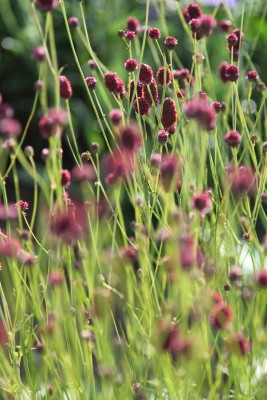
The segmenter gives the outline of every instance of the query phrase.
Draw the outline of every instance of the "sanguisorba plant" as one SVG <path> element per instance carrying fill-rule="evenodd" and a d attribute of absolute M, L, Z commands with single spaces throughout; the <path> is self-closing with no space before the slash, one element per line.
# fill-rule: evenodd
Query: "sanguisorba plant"
<path fill-rule="evenodd" d="M 68 15 L 67 1 L 37 0 L 31 3 L 31 10 L 40 36 L 40 45 L 32 50 L 33 62 L 37 62 L 39 74 L 35 86 L 36 93 L 31 114 L 24 128 L 13 116 L 13 108 L 0 99 L 1 172 L 0 235 L 0 399 L 208 399 L 266 399 L 267 331 L 267 276 L 264 238 L 267 222 L 265 205 L 267 197 L 266 89 L 254 67 L 250 53 L 251 37 L 246 41 L 245 27 L 249 22 L 244 2 L 240 16 L 236 21 L 227 7 L 213 9 L 213 15 L 206 15 L 197 3 L 189 3 L 183 10 L 177 1 L 177 23 L 184 33 L 182 39 L 169 35 L 163 7 L 153 3 L 159 17 L 158 27 L 149 26 L 150 1 L 146 0 L 146 19 L 140 23 L 134 16 L 127 16 L 125 30 L 119 30 L 117 39 L 128 52 L 128 58 L 118 60 L 125 71 L 122 80 L 117 71 L 110 71 L 92 49 L 83 2 L 77 3 L 77 17 Z M 71 100 L 76 96 L 67 68 L 58 64 L 62 50 L 56 47 L 57 30 L 53 23 L 55 12 L 64 20 L 67 37 L 80 78 L 81 89 L 88 97 L 104 148 L 95 139 L 89 150 L 81 147 L 76 137 L 76 122 Z M 22 144 L 31 131 L 33 118 L 38 118 L 38 133 L 48 144 L 42 151 L 43 171 L 36 166 L 34 148 Z M 212 53 L 207 48 L 211 37 L 225 37 L 225 54 L 219 66 L 212 64 Z M 21 198 L 20 170 L 31 178 L 33 191 L 29 202 Z M 82 45 L 88 53 L 90 76 L 78 56 Z M 192 62 L 183 66 L 181 56 L 185 46 L 191 49 Z M 64 148 L 71 152 L 73 169 L 65 167 Z M 13 204 L 9 199 L 12 190 L 17 198 Z M 259 90 L 258 105 L 252 98 Z M 262 14 L 262 29 L 266 12 L 266 5 Z"/>

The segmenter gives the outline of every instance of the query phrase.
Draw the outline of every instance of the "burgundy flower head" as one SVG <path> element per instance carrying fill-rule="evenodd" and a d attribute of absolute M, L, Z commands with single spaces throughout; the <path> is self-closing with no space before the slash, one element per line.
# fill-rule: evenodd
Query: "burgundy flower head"
<path fill-rule="evenodd" d="M 39 127 L 40 132 L 43 138 L 48 139 L 53 136 L 56 136 L 61 134 L 62 130 L 62 126 L 67 123 L 68 119 L 68 117 L 66 111 L 61 109 L 57 110 L 55 109 L 51 109 L 45 116 L 41 118 L 38 125 Z"/>
<path fill-rule="evenodd" d="M 154 74 L 152 69 L 149 65 L 145 64 L 141 64 L 139 78 L 139 83 L 144 86 L 147 85 L 151 84 L 152 80 L 153 80 Z"/>
<path fill-rule="evenodd" d="M 120 109 L 114 109 L 110 111 L 109 116 L 110 119 L 113 124 L 113 125 L 118 126 L 121 122 L 123 115 Z"/>
<path fill-rule="evenodd" d="M 195 209 L 203 216 L 206 214 L 210 213 L 210 212 L 212 208 L 212 201 L 209 195 L 205 192 L 201 192 L 199 193 L 195 193 L 192 198 L 191 202 L 191 206 Z"/>
<path fill-rule="evenodd" d="M 191 118 L 196 119 L 200 126 L 204 129 L 208 131 L 209 131 L 213 130 L 216 124 L 216 113 L 214 109 L 214 108 L 209 105 L 208 101 L 202 98 L 193 98 L 186 103 L 185 102 L 184 109 L 183 107 L 185 113 L 188 118 Z"/>
<path fill-rule="evenodd" d="M 157 106 L 158 102 L 159 104 L 158 88 L 156 81 L 153 79 L 150 85 L 146 85 L 144 88 L 144 92 L 143 97 L 147 100 L 150 105 L 151 106 L 154 100 L 155 105 Z"/>
<path fill-rule="evenodd" d="M 232 312 L 230 306 L 227 305 L 223 303 L 219 303 L 213 307 L 210 317 L 210 323 L 213 328 L 217 330 L 221 330 L 226 329 L 230 326 L 232 319 Z"/>
<path fill-rule="evenodd" d="M 192 235 L 191 235 L 187 233 L 182 235 L 179 238 L 179 258 L 181 266 L 183 269 L 188 270 L 192 268 L 195 264 L 199 269 L 203 265 L 204 259 L 204 254 L 202 250 L 196 242 Z"/>
<path fill-rule="evenodd" d="M 176 106 L 174 100 L 171 98 L 165 98 L 163 103 L 162 114 L 161 122 L 164 128 L 166 129 L 173 125 L 177 122 L 177 117 Z"/>
<path fill-rule="evenodd" d="M 46 53 L 44 48 L 43 46 L 39 46 L 33 49 L 31 54 L 33 59 L 34 59 L 41 62 L 42 61 L 44 61 L 46 57 Z"/>
<path fill-rule="evenodd" d="M 79 26 L 79 22 L 78 18 L 77 18 L 73 16 L 74 17 L 70 17 L 68 20 L 68 23 L 71 28 L 78 28 Z"/>
<path fill-rule="evenodd" d="M 151 105 L 150 104 L 144 97 L 138 97 L 133 103 L 133 108 L 135 112 L 141 114 L 139 115 L 144 116 L 148 114 L 150 110 Z"/>
<path fill-rule="evenodd" d="M 162 67 L 158 69 L 157 74 L 157 78 L 159 85 L 163 86 L 166 85 L 170 85 L 172 80 L 171 72 L 170 71 L 168 67 Z"/>
<path fill-rule="evenodd" d="M 225 141 L 230 147 L 237 148 L 241 141 L 241 136 L 239 132 L 234 130 L 227 132 L 224 138 Z"/>
<path fill-rule="evenodd" d="M 201 8 L 197 3 L 193 2 L 187 6 L 187 9 L 190 19 L 196 18 L 194 19 L 201 17 L 202 13 Z"/>
<path fill-rule="evenodd" d="M 212 106 L 217 114 L 221 111 L 222 107 L 221 103 L 219 101 L 215 101 L 211 104 L 211 108 Z"/>
<path fill-rule="evenodd" d="M 118 88 L 118 77 L 116 73 L 112 72 L 108 72 L 104 74 L 104 81 L 107 88 L 111 93 L 113 93 L 117 92 Z"/>
<path fill-rule="evenodd" d="M 150 39 L 155 40 L 159 39 L 161 36 L 160 30 L 156 28 L 152 28 L 148 30 L 147 34 Z"/>
<path fill-rule="evenodd" d="M 51 227 L 51 232 L 59 238 L 61 239 L 68 244 L 72 244 L 76 242 L 81 237 L 82 231 L 81 227 L 77 222 L 73 213 L 65 211 L 66 212 L 60 213 L 59 213 L 54 217 L 50 227 Z"/>
<path fill-rule="evenodd" d="M 178 45 L 178 41 L 175 37 L 171 36 L 170 36 L 165 39 L 164 43 L 168 50 L 171 50 L 169 51 L 176 49 L 174 48 Z"/>
<path fill-rule="evenodd" d="M 200 24 L 199 31 L 196 33 L 198 33 L 202 36 L 209 36 L 211 35 L 214 28 L 216 27 L 217 23 L 215 19 L 211 16 L 207 15 L 203 15 L 199 18 Z"/>
<path fill-rule="evenodd" d="M 134 59 L 128 59 L 124 64 L 125 67 L 128 72 L 133 72 L 138 69 L 138 61 Z"/>
<path fill-rule="evenodd" d="M 230 31 L 232 27 L 232 25 L 231 21 L 227 20 L 221 20 L 219 23 L 220 30 L 225 33 L 231 32 Z"/>
<path fill-rule="evenodd" d="M 20 123 L 18 120 L 11 118 L 2 118 L 4 119 L 0 119 L 0 137 L 3 136 L 12 136 L 17 137 L 20 135 L 22 128 Z"/>
<path fill-rule="evenodd" d="M 46 12 L 53 10 L 57 5 L 58 4 L 58 0 L 36 0 L 36 2 L 41 11 Z"/>
<path fill-rule="evenodd" d="M 180 185 L 180 174 L 179 176 L 180 164 L 178 158 L 174 156 L 169 155 L 165 155 L 162 159 L 160 167 L 160 177 L 162 185 L 166 193 L 167 192 L 175 192 L 179 189 Z"/>
<path fill-rule="evenodd" d="M 130 40 L 130 41 L 135 39 L 136 34 L 135 31 L 127 31 L 124 36 L 126 39 Z"/>
<path fill-rule="evenodd" d="M 136 87 L 136 91 L 137 97 L 144 97 L 144 86 L 139 83 L 141 82 L 138 82 Z M 135 82 L 136 81 L 132 80 L 130 82 L 130 89 L 129 98 L 131 102 L 132 98 L 135 94 Z"/>
<path fill-rule="evenodd" d="M 139 130 L 138 125 L 132 122 L 125 126 L 121 131 L 120 136 L 122 148 L 127 151 L 131 152 L 135 151 L 140 147 L 142 143 L 141 136 Z"/>
<path fill-rule="evenodd" d="M 68 188 L 70 186 L 71 182 L 71 175 L 69 171 L 70 170 L 64 169 L 62 169 L 61 172 L 61 184 L 64 188 Z"/>
<path fill-rule="evenodd" d="M 255 277 L 256 282 L 259 287 L 263 288 L 267 288 L 267 270 L 262 270 L 258 272 Z"/>
<path fill-rule="evenodd" d="M 237 195 L 249 195 L 253 194 L 256 185 L 255 184 L 255 175 L 252 170 L 248 167 L 242 165 L 242 166 L 237 167 L 233 165 L 228 165 L 226 169 L 228 175 L 228 179 L 231 186 L 232 192 Z"/>
<path fill-rule="evenodd" d="M 226 69 L 229 65 L 229 63 L 225 61 L 221 63 L 220 63 L 218 67 L 218 69 L 219 75 L 223 83 L 229 82 L 229 79 L 227 75 L 226 74 Z"/>
<path fill-rule="evenodd" d="M 70 99 L 72 95 L 72 87 L 70 82 L 65 76 L 61 76 L 59 77 L 60 89 L 60 97 L 67 100 L 68 99 Z"/>
<path fill-rule="evenodd" d="M 230 47 L 234 47 L 238 42 L 238 38 L 236 34 L 233 33 L 229 34 L 226 38 L 227 42 Z"/>
<path fill-rule="evenodd" d="M 96 78 L 91 76 L 92 77 L 87 77 L 85 80 L 87 85 L 90 90 L 95 90 L 96 86 L 97 80 Z"/>
<path fill-rule="evenodd" d="M 93 164 L 85 164 L 85 163 L 81 165 L 77 165 L 73 167 L 71 175 L 76 182 L 91 181 L 95 178 L 95 171 L 93 166 L 91 165 Z"/>
<path fill-rule="evenodd" d="M 248 71 L 246 75 L 246 79 L 251 82 L 255 82 L 259 77 L 256 71 L 249 70 L 251 71 Z"/>
<path fill-rule="evenodd" d="M 166 144 L 168 140 L 169 135 L 168 131 L 167 131 L 163 129 L 158 132 L 157 139 L 158 143 L 162 145 Z"/>
<path fill-rule="evenodd" d="M 126 19 L 126 28 L 128 31 L 132 31 L 135 32 L 139 29 L 140 25 L 139 21 L 135 18 L 135 17 L 131 16 Z"/>
<path fill-rule="evenodd" d="M 245 356 L 252 351 L 252 345 L 251 341 L 246 339 L 242 333 L 238 332 L 231 336 L 228 340 L 228 344 L 231 352 L 236 355 L 244 357 Z"/>

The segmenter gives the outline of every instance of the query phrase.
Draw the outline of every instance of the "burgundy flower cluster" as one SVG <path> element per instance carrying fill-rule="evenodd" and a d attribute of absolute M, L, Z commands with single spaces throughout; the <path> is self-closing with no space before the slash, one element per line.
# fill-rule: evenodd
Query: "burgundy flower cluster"
<path fill-rule="evenodd" d="M 210 36 L 217 24 L 216 20 L 211 16 L 202 14 L 202 10 L 198 4 L 193 2 L 188 5 L 183 11 L 183 15 L 186 21 L 190 26 L 192 33 L 193 37 L 196 37 L 197 40 L 201 40 L 205 36 Z"/>
<path fill-rule="evenodd" d="M 216 113 L 214 109 L 205 98 L 201 97 L 194 97 L 190 100 L 184 104 L 184 111 L 186 116 L 190 119 L 195 119 L 204 130 L 210 131 L 214 129 L 216 125 Z"/>

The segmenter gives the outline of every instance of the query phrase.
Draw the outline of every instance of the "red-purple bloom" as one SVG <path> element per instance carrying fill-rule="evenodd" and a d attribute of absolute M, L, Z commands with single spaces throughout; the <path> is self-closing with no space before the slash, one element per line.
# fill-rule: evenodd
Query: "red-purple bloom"
<path fill-rule="evenodd" d="M 199 18 L 202 14 L 201 8 L 200 7 L 197 3 L 193 2 L 187 6 L 187 10 L 190 17 L 190 19 L 197 18 Z"/>
<path fill-rule="evenodd" d="M 210 212 L 212 208 L 212 201 L 209 195 L 205 192 L 201 192 L 199 193 L 195 193 L 192 198 L 191 200 L 191 204 L 192 208 L 196 209 L 202 217 L 203 216 L 207 214 L 210 213 Z"/>
<path fill-rule="evenodd" d="M 131 152 L 135 151 L 139 148 L 140 148 L 142 142 L 140 133 L 137 124 L 136 124 L 132 122 L 124 127 L 121 131 L 120 136 L 122 148 L 127 151 Z"/>
<path fill-rule="evenodd" d="M 79 22 L 78 18 L 77 18 L 73 16 L 74 17 L 70 17 L 68 20 L 68 23 L 70 27 L 74 28 L 78 28 L 79 26 Z"/>
<path fill-rule="evenodd" d="M 237 355 L 238 356 L 245 356 L 249 353 L 250 353 L 252 349 L 252 345 L 251 341 L 246 339 L 242 333 L 238 332 L 231 336 L 228 340 L 228 344 L 231 352 Z"/>
<path fill-rule="evenodd" d="M 48 139 L 52 136 L 60 135 L 62 130 L 62 126 L 67 123 L 68 119 L 68 116 L 65 110 L 61 109 L 50 109 L 46 115 L 40 119 L 38 126 L 42 136 L 46 139 Z"/>
<path fill-rule="evenodd" d="M 179 173 L 180 165 L 178 160 L 177 157 L 169 155 L 165 155 L 162 159 L 160 167 L 160 174 L 161 182 L 166 193 L 167 192 L 175 192 L 179 189 L 180 185 L 180 178 Z"/>
<path fill-rule="evenodd" d="M 238 147 L 241 141 L 241 136 L 239 132 L 235 130 L 233 130 L 228 132 L 227 132 L 224 138 L 225 142 L 231 147 L 235 148 Z"/>
<path fill-rule="evenodd" d="M 135 38 L 136 33 L 133 31 L 127 31 L 124 36 L 126 39 L 130 40 L 134 40 Z"/>
<path fill-rule="evenodd" d="M 104 74 L 104 81 L 107 88 L 111 93 L 113 93 L 117 92 L 118 88 L 118 77 L 116 73 L 112 72 L 108 72 Z"/>
<path fill-rule="evenodd" d="M 128 260 L 129 262 L 134 263 L 136 262 L 138 258 L 138 254 L 137 249 L 133 246 L 125 246 L 127 247 L 123 247 L 120 252 L 122 257 Z"/>
<path fill-rule="evenodd" d="M 159 39 L 161 35 L 160 30 L 157 28 L 152 28 L 148 30 L 147 34 L 150 39 L 155 40 Z"/>
<path fill-rule="evenodd" d="M 125 67 L 128 72 L 133 72 L 138 69 L 138 61 L 135 59 L 128 59 L 124 64 Z"/>
<path fill-rule="evenodd" d="M 174 70 L 173 73 L 174 79 L 183 80 L 189 80 L 190 74 L 189 70 L 186 68 L 184 68 L 180 70 Z"/>
<path fill-rule="evenodd" d="M 183 269 L 187 270 L 191 268 L 195 265 L 197 265 L 200 269 L 203 264 L 204 260 L 204 254 L 202 250 L 196 242 L 192 235 L 191 235 L 187 233 L 182 235 L 181 235 L 179 239 L 179 258 L 181 266 Z"/>
<path fill-rule="evenodd" d="M 239 195 L 244 195 L 248 194 L 248 195 L 252 194 L 255 188 L 255 175 L 250 168 L 245 166 L 241 166 L 237 167 L 233 165 L 228 165 L 226 169 L 231 187 L 233 193 Z"/>
<path fill-rule="evenodd" d="M 64 272 L 60 270 L 55 270 L 57 271 L 51 271 L 48 276 L 48 281 L 50 286 L 61 286 L 65 279 L 65 277 Z"/>
<path fill-rule="evenodd" d="M 70 186 L 71 180 L 71 175 L 69 171 L 69 170 L 66 169 L 62 169 L 61 172 L 61 184 L 64 188 L 68 188 Z"/>
<path fill-rule="evenodd" d="M 46 57 L 46 53 L 44 48 L 43 46 L 39 46 L 33 49 L 31 54 L 33 59 L 34 59 L 41 62 L 42 61 L 44 61 Z"/>
<path fill-rule="evenodd" d="M 221 103 L 219 101 L 215 101 L 211 104 L 211 108 L 212 106 L 217 114 L 221 111 L 222 107 Z"/>
<path fill-rule="evenodd" d="M 143 116 L 147 115 L 150 110 L 151 105 L 150 104 L 144 97 L 138 97 L 133 103 L 133 108 L 136 113 L 138 113 L 142 116 Z"/>
<path fill-rule="evenodd" d="M 140 84 L 140 82 L 137 83 L 136 87 L 136 96 L 135 94 L 135 82 L 136 81 L 132 80 L 130 82 L 130 87 L 129 98 L 131 102 L 133 96 L 136 97 L 137 94 L 137 97 L 144 97 L 144 86 Z"/>
<path fill-rule="evenodd" d="M 212 16 L 206 15 L 202 15 L 199 19 L 200 23 L 200 27 L 198 32 L 200 35 L 209 36 L 211 35 L 213 30 L 216 26 L 217 25 L 216 21 Z"/>
<path fill-rule="evenodd" d="M 232 33 L 231 34 L 226 37 L 226 38 L 228 45 L 228 46 L 233 47 L 238 43 L 238 38 L 236 34 Z"/>
<path fill-rule="evenodd" d="M 125 36 L 125 31 L 123 30 L 118 30 L 118 32 L 117 32 L 119 37 L 121 38 Z"/>
<path fill-rule="evenodd" d="M 20 135 L 22 128 L 20 123 L 18 120 L 11 118 L 2 118 L 4 119 L 0 119 L 0 137 L 3 136 L 14 136 L 16 137 Z"/>
<path fill-rule="evenodd" d="M 258 272 L 255 277 L 256 282 L 258 286 L 263 288 L 267 288 L 267 270 L 262 270 Z"/>
<path fill-rule="evenodd" d="M 0 242 L 0 255 L 2 255 L 6 257 L 13 258 L 17 257 L 22 248 L 21 245 L 21 244 L 18 239 L 14 238 L 7 238 L 1 241 Z"/>
<path fill-rule="evenodd" d="M 95 60 L 91 59 L 89 60 L 88 61 L 88 66 L 92 69 L 96 69 L 97 68 L 97 64 L 96 64 Z"/>
<path fill-rule="evenodd" d="M 152 69 L 149 65 L 145 64 L 142 63 L 140 69 L 139 79 L 139 83 L 144 86 L 147 85 L 151 84 L 152 80 L 153 80 L 154 74 Z"/>
<path fill-rule="evenodd" d="M 227 20 L 221 20 L 219 23 L 220 30 L 225 33 L 227 33 L 231 30 L 232 26 L 232 25 L 231 21 Z"/>
<path fill-rule="evenodd" d="M 106 184 L 112 184 L 117 182 L 122 179 L 132 171 L 134 167 L 134 152 L 125 151 L 117 149 L 119 150 L 114 151 L 112 156 L 110 153 L 106 158 L 105 156 L 103 161 L 104 165 L 104 169 L 106 173 L 105 180 Z"/>
<path fill-rule="evenodd" d="M 226 329 L 230 326 L 232 319 L 232 312 L 230 306 L 227 305 L 223 303 L 219 303 L 213 307 L 210 317 L 210 323 L 213 328 L 217 330 L 221 330 Z"/>
<path fill-rule="evenodd" d="M 150 160 L 151 166 L 156 169 L 158 169 L 160 167 L 161 161 L 161 155 L 159 153 L 155 153 L 151 155 Z"/>
<path fill-rule="evenodd" d="M 73 213 L 74 212 L 70 212 L 66 211 L 65 212 L 59 213 L 53 218 L 51 225 L 51 232 L 58 237 L 68 244 L 72 244 L 76 242 L 80 237 L 82 232 L 82 228 L 81 227 L 77 222 Z"/>
<path fill-rule="evenodd" d="M 232 265 L 230 271 L 229 278 L 231 282 L 237 282 L 241 279 L 243 274 L 242 270 L 239 266 L 235 265 Z"/>
<path fill-rule="evenodd" d="M 83 165 L 78 165 L 74 166 L 71 173 L 74 180 L 78 181 L 76 182 L 88 181 L 93 180 L 95 177 L 95 172 L 94 167 L 90 164 L 81 164 Z"/>
<path fill-rule="evenodd" d="M 28 210 L 29 206 L 28 202 L 26 201 L 21 200 L 19 201 L 15 204 L 16 208 L 21 210 L 22 212 L 26 212 Z"/>
<path fill-rule="evenodd" d="M 110 119 L 113 124 L 113 125 L 118 126 L 121 122 L 123 115 L 120 109 L 114 109 L 110 111 L 109 116 Z"/>
<path fill-rule="evenodd" d="M 255 71 L 249 70 L 251 71 L 248 71 L 246 75 L 246 79 L 250 81 L 251 82 L 255 82 L 259 77 L 257 72 Z"/>
<path fill-rule="evenodd" d="M 229 82 L 229 79 L 226 74 L 226 69 L 229 65 L 229 63 L 225 61 L 221 63 L 220 63 L 218 67 L 218 69 L 219 75 L 223 83 Z"/>
<path fill-rule="evenodd" d="M 70 82 L 65 76 L 61 76 L 59 77 L 60 89 L 60 97 L 67 100 L 72 96 L 72 87 Z"/>
<path fill-rule="evenodd" d="M 176 49 L 174 48 L 178 45 L 178 41 L 175 37 L 171 36 L 170 36 L 165 39 L 164 43 L 168 50 L 171 50 L 169 51 Z"/>
<path fill-rule="evenodd" d="M 126 19 L 126 28 L 128 31 L 132 31 L 136 32 L 139 29 L 140 25 L 139 21 L 135 18 L 135 17 L 131 16 Z"/>
<path fill-rule="evenodd" d="M 167 131 L 163 129 L 158 132 L 157 139 L 159 144 L 163 145 L 167 143 L 169 135 L 168 131 Z"/>
<path fill-rule="evenodd" d="M 153 100 L 156 106 L 159 103 L 158 88 L 156 81 L 153 79 L 150 85 L 146 85 L 144 88 L 144 92 L 143 97 L 148 101 L 151 106 L 152 104 Z"/>
<path fill-rule="evenodd" d="M 91 76 L 92 77 L 88 77 L 84 80 L 86 80 L 86 83 L 89 89 L 91 90 L 95 90 L 96 86 L 97 80 L 96 78 Z"/>
<path fill-rule="evenodd" d="M 58 0 L 36 0 L 36 2 L 41 11 L 48 12 L 46 11 L 50 11 L 54 9 L 58 3 Z"/>
<path fill-rule="evenodd" d="M 190 118 L 196 119 L 202 128 L 208 131 L 209 131 L 213 130 L 216 124 L 216 113 L 214 109 L 209 104 L 207 100 L 200 98 L 192 98 L 191 100 L 184 104 L 184 111 L 187 117 Z"/>
<path fill-rule="evenodd" d="M 177 117 L 176 106 L 174 100 L 171 98 L 165 98 L 163 103 L 162 114 L 161 122 L 164 128 L 166 129 L 173 125 L 177 122 Z"/>
<path fill-rule="evenodd" d="M 7 118 L 12 118 L 14 114 L 14 110 L 13 109 L 9 104 L 5 103 L 0 103 L 0 119 Z"/>
<path fill-rule="evenodd" d="M 159 85 L 163 86 L 166 85 L 170 85 L 172 80 L 171 72 L 170 71 L 168 67 L 162 67 L 158 69 L 157 74 L 157 78 Z"/>

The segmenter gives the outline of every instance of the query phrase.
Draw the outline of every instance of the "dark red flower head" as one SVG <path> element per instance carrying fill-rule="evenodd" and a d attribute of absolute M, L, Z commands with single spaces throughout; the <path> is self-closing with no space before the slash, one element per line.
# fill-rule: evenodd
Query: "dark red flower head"
<path fill-rule="evenodd" d="M 246 339 L 242 333 L 238 332 L 231 336 L 228 340 L 228 344 L 231 352 L 236 355 L 239 356 L 245 356 L 249 353 L 250 353 L 252 349 L 252 345 L 251 341 Z"/>
<path fill-rule="evenodd" d="M 223 303 L 219 303 L 213 307 L 212 312 L 211 310 L 210 321 L 211 325 L 214 329 L 219 330 L 227 329 L 230 325 L 232 320 L 232 312 L 230 306 L 227 305 Z"/>
<path fill-rule="evenodd" d="M 201 8 L 200 7 L 197 3 L 193 2 L 187 6 L 188 13 L 190 17 L 190 19 L 197 18 L 199 18 L 202 14 Z"/>
<path fill-rule="evenodd" d="M 192 198 L 191 203 L 192 208 L 196 209 L 200 214 L 200 215 L 204 216 L 206 214 L 210 213 L 210 212 L 212 208 L 212 201 L 209 195 L 205 192 L 201 192 L 199 193 L 195 193 Z"/>
<path fill-rule="evenodd" d="M 135 59 L 129 59 L 125 61 L 124 65 L 127 71 L 129 72 L 133 72 L 138 69 L 138 61 Z"/>
<path fill-rule="evenodd" d="M 221 111 L 222 107 L 221 103 L 218 101 L 214 101 L 211 105 L 214 109 L 216 113 L 219 113 Z"/>
<path fill-rule="evenodd" d="M 158 132 L 157 139 L 159 144 L 163 145 L 167 143 L 169 135 L 168 131 L 167 131 L 163 129 Z"/>
<path fill-rule="evenodd" d="M 252 170 L 248 167 L 241 165 L 243 166 L 235 167 L 234 165 L 230 165 L 226 167 L 229 182 L 231 185 L 232 192 L 237 195 L 250 195 L 254 192 L 255 188 L 255 175 Z"/>
<path fill-rule="evenodd" d="M 147 85 L 151 84 L 152 80 L 153 80 L 154 74 L 152 69 L 149 65 L 145 64 L 141 64 L 139 78 L 139 83 L 144 86 Z"/>
<path fill-rule="evenodd" d="M 155 40 L 159 39 L 161 36 L 160 30 L 156 28 L 152 28 L 148 30 L 147 34 L 150 39 Z"/>
<path fill-rule="evenodd" d="M 230 31 L 232 27 L 232 25 L 231 21 L 227 20 L 221 20 L 219 23 L 220 30 L 225 33 L 231 32 Z"/>
<path fill-rule="evenodd" d="M 171 98 L 165 98 L 163 103 L 162 114 L 161 122 L 164 128 L 166 129 L 173 125 L 177 122 L 177 117 L 176 106 L 174 100 Z"/>
<path fill-rule="evenodd" d="M 45 12 L 53 10 L 56 6 L 58 2 L 58 0 L 36 0 L 36 2 L 41 11 L 43 11 Z"/>
<path fill-rule="evenodd" d="M 136 93 L 137 97 L 144 97 L 144 86 L 139 83 L 141 82 L 138 82 L 136 88 Z M 135 94 L 135 82 L 136 81 L 132 80 L 130 82 L 130 89 L 129 98 L 131 102 L 133 96 L 136 97 Z"/>
<path fill-rule="evenodd" d="M 70 99 L 72 95 L 72 87 L 70 82 L 65 76 L 61 76 L 59 77 L 60 89 L 60 97 L 67 100 L 68 99 Z"/>
<path fill-rule="evenodd" d="M 179 189 L 180 185 L 180 178 L 179 174 L 180 164 L 178 159 L 174 156 L 169 155 L 165 155 L 162 159 L 160 167 L 160 176 L 162 185 L 166 193 L 167 192 L 175 192 Z"/>
<path fill-rule="evenodd" d="M 124 127 L 121 131 L 120 134 L 121 144 L 123 149 L 130 152 L 136 151 L 141 146 L 142 142 L 140 132 L 138 126 L 138 125 L 132 122 Z"/>
<path fill-rule="evenodd" d="M 79 26 L 79 22 L 78 18 L 77 18 L 73 16 L 74 17 L 70 17 L 68 20 L 68 23 L 70 27 L 74 28 L 78 28 Z"/>
<path fill-rule="evenodd" d="M 116 73 L 112 72 L 108 72 L 104 74 L 104 81 L 107 88 L 111 93 L 113 93 L 117 92 L 119 83 L 118 80 L 119 79 Z"/>
<path fill-rule="evenodd" d="M 211 35 L 214 28 L 216 27 L 217 23 L 215 19 L 211 16 L 207 15 L 203 15 L 199 18 L 200 24 L 200 26 L 199 31 L 200 35 L 209 36 Z"/>
<path fill-rule="evenodd" d="M 120 109 L 114 109 L 110 111 L 109 116 L 110 119 L 114 126 L 115 124 L 115 126 L 119 125 L 122 119 L 123 114 L 122 113 Z"/>
<path fill-rule="evenodd" d="M 94 90 L 96 88 L 96 84 L 97 82 L 96 78 L 91 76 L 92 77 L 87 77 L 86 79 L 86 83 L 87 85 L 90 90 Z"/>
<path fill-rule="evenodd" d="M 253 71 L 251 70 L 247 72 L 246 77 L 250 82 L 255 82 L 259 77 L 256 71 Z"/>
<path fill-rule="evenodd" d="M 82 232 L 81 226 L 77 223 L 74 216 L 72 212 L 63 212 L 55 216 L 51 224 L 51 232 L 60 238 L 68 244 L 72 244 L 76 242 L 80 237 Z"/>
<path fill-rule="evenodd" d="M 20 123 L 18 120 L 11 118 L 2 118 L 4 119 L 0 119 L 0 137 L 3 136 L 14 136 L 16 137 L 20 135 L 22 128 Z"/>
<path fill-rule="evenodd" d="M 230 65 L 226 67 L 225 71 L 225 75 L 228 79 L 229 81 L 236 82 L 239 76 L 239 70 L 237 66 L 233 65 Z"/>
<path fill-rule="evenodd" d="M 124 36 L 125 38 L 129 40 L 133 40 L 135 39 L 135 35 L 136 35 L 135 31 L 127 31 Z"/>
<path fill-rule="evenodd" d="M 159 85 L 163 86 L 166 85 L 170 85 L 172 80 L 171 72 L 170 71 L 168 67 L 162 67 L 158 69 L 157 74 L 157 78 Z"/>
<path fill-rule="evenodd" d="M 40 62 L 45 60 L 46 56 L 45 48 L 43 46 L 39 46 L 33 49 L 31 54 L 33 59 L 38 60 L 36 61 L 40 61 Z"/>
<path fill-rule="evenodd" d="M 128 31 L 132 31 L 135 32 L 139 29 L 140 25 L 139 21 L 135 18 L 135 17 L 131 16 L 126 19 L 126 28 Z"/>
<path fill-rule="evenodd" d="M 186 103 L 185 102 L 184 109 L 183 107 L 185 113 L 188 118 L 191 118 L 196 119 L 200 126 L 204 129 L 208 131 L 209 131 L 213 130 L 216 124 L 216 113 L 213 107 L 211 107 L 206 99 L 200 98 L 193 98 Z"/>
<path fill-rule="evenodd" d="M 238 42 L 238 38 L 236 34 L 232 33 L 226 37 L 227 42 L 230 47 L 234 47 Z"/>
<path fill-rule="evenodd" d="M 263 288 L 267 288 L 267 270 L 262 270 L 258 272 L 255 277 L 256 282 L 258 286 Z"/>
<path fill-rule="evenodd" d="M 223 62 L 219 64 L 218 69 L 219 75 L 223 83 L 229 82 L 229 80 L 227 76 L 226 75 L 226 69 L 229 65 L 229 63 L 225 61 L 223 61 Z"/>
<path fill-rule="evenodd" d="M 175 37 L 171 36 L 170 36 L 165 39 L 164 43 L 168 50 L 171 50 L 169 51 L 176 49 L 174 48 L 178 45 L 178 41 Z"/>
<path fill-rule="evenodd" d="M 61 183 L 64 188 L 68 188 L 70 186 L 71 182 L 71 175 L 69 171 L 69 170 L 66 169 L 62 169 L 61 172 Z"/>
<path fill-rule="evenodd" d="M 138 99 L 134 100 L 133 105 L 134 111 L 142 116 L 143 116 L 147 115 L 150 110 L 151 105 L 150 104 L 144 97 L 138 97 Z"/>
<path fill-rule="evenodd" d="M 227 132 L 224 138 L 225 142 L 231 147 L 235 148 L 236 146 L 237 148 L 241 141 L 241 136 L 239 132 L 234 130 Z"/>
<path fill-rule="evenodd" d="M 144 92 L 143 97 L 148 101 L 151 106 L 152 104 L 153 100 L 156 106 L 159 103 L 158 88 L 156 81 L 153 79 L 150 85 L 146 85 L 144 88 Z"/>

